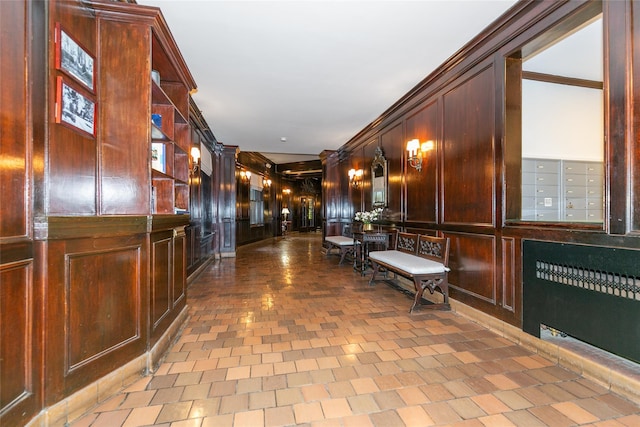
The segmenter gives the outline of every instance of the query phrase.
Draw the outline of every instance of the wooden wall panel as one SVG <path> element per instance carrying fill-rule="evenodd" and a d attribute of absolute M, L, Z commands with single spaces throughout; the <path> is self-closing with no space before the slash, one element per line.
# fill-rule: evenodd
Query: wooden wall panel
<path fill-rule="evenodd" d="M 437 199 L 436 185 L 437 181 L 437 152 L 435 149 L 423 156 L 422 170 L 420 172 L 407 164 L 404 176 L 406 192 L 405 197 L 404 210 L 406 221 L 433 222 L 437 221 L 436 211 Z M 405 122 L 405 147 L 406 141 L 417 138 L 421 142 L 432 140 L 435 144 L 438 140 L 438 102 L 432 102 L 416 112 L 408 116 Z M 405 149 L 405 158 L 407 153 Z"/>
<path fill-rule="evenodd" d="M 99 131 L 101 211 L 102 214 L 146 214 L 150 212 L 150 178 L 148 170 L 149 149 L 147 143 L 150 117 L 149 104 L 151 83 L 149 58 L 150 52 L 150 31 L 147 27 L 101 19 L 99 23 L 100 46 L 99 101 L 100 126 Z M 127 51 L 126 55 L 119 54 L 125 44 Z"/>
<path fill-rule="evenodd" d="M 49 73 L 49 130 L 48 173 L 49 215 L 92 215 L 97 213 L 96 201 L 97 197 L 96 189 L 97 179 L 97 139 L 72 129 L 60 123 L 56 123 L 54 103 L 56 99 L 58 77 L 62 77 L 70 85 L 84 96 L 95 101 L 95 93 L 85 89 L 72 78 L 63 72 L 55 69 L 55 47 L 53 34 L 50 34 L 49 56 L 50 68 L 53 72 Z M 90 54 L 97 58 L 96 37 L 96 23 L 93 11 L 83 7 L 77 2 L 57 2 L 51 2 L 51 14 L 50 33 L 58 22 L 72 38 L 84 47 Z M 97 60 L 93 66 L 99 66 Z M 101 105 L 97 105 L 98 111 Z"/>
<path fill-rule="evenodd" d="M 11 414 L 13 419 L 20 420 L 20 412 L 35 413 L 34 398 L 38 390 L 40 376 L 38 374 L 40 357 L 34 353 L 34 343 L 38 342 L 35 325 L 35 310 L 33 274 L 33 264 L 31 260 L 0 264 L 0 372 L 2 380 L 0 384 L 0 414 Z M 1 416 L 0 425 L 4 419 L 9 424 L 9 418 Z"/>
<path fill-rule="evenodd" d="M 627 48 L 630 44 L 633 48 L 632 52 L 633 74 L 630 79 L 634 83 L 632 93 L 632 100 L 628 103 L 622 100 L 627 105 L 640 105 L 640 65 L 640 44 L 636 42 L 640 37 L 640 6 L 637 2 L 633 2 L 628 7 L 627 11 L 621 11 L 616 5 L 616 15 L 630 16 L 633 21 L 631 27 L 624 27 L 627 31 L 625 40 Z M 636 142 L 638 137 L 640 124 L 640 109 L 632 107 L 633 119 L 632 125 L 626 125 L 627 129 L 631 130 L 629 142 L 636 148 L 630 151 L 630 157 L 632 160 L 632 170 L 636 171 L 640 170 L 640 152 L 637 148 Z M 633 173 L 631 189 L 632 193 L 632 208 L 631 229 L 637 232 L 640 230 L 640 173 Z M 611 34 L 609 39 L 611 44 L 610 49 L 614 49 L 613 44 L 616 44 L 616 50 L 622 44 L 617 41 L 622 37 L 617 34 Z M 610 57 L 620 53 L 612 51 Z M 613 7 L 609 3 L 604 7 Z M 612 27 L 612 32 L 616 31 Z"/>
<path fill-rule="evenodd" d="M 42 371 L 43 361 L 42 324 L 43 312 L 42 301 L 43 285 L 37 278 L 34 250 L 32 217 L 35 209 L 41 208 L 42 204 L 34 201 L 33 181 L 42 181 L 44 163 L 42 157 L 33 156 L 35 151 L 44 152 L 44 141 L 46 61 L 46 21 L 45 2 L 11 1 L 0 1 L 0 106 L 0 426 L 25 426 L 42 408 Z"/>
<path fill-rule="evenodd" d="M 173 241 L 173 269 L 172 292 L 172 309 L 174 309 L 178 306 L 183 306 L 186 302 L 186 270 L 187 266 L 186 262 L 187 242 L 186 234 L 183 232 L 178 232 Z"/>
<path fill-rule="evenodd" d="M 67 331 L 65 348 L 69 350 L 66 359 L 65 374 L 71 372 L 108 352 L 113 351 L 125 343 L 140 338 L 141 330 L 140 302 L 141 290 L 140 276 L 141 266 L 141 247 L 136 246 L 125 248 L 116 248 L 98 251 L 66 253 L 67 273 L 65 287 L 66 302 L 65 307 L 66 331 Z"/>
<path fill-rule="evenodd" d="M 494 84 L 493 69 L 489 68 L 482 71 L 444 95 L 443 100 L 444 117 L 443 132 L 444 139 L 443 148 L 443 189 L 442 216 L 444 224 L 473 224 L 494 225 L 494 187 L 495 165 L 493 140 L 494 128 Z"/>
<path fill-rule="evenodd" d="M 640 229 L 640 223 L 630 221 L 640 219 L 640 213 L 637 209 L 631 218 L 627 218 L 630 211 L 627 200 L 634 200 L 636 209 L 640 206 L 637 196 L 637 186 L 634 190 L 628 186 L 631 181 L 637 182 L 638 173 L 629 175 L 627 167 L 632 157 L 634 162 L 638 161 L 637 137 L 634 132 L 638 125 L 637 109 L 633 108 L 640 91 L 637 87 L 633 90 L 634 99 L 627 98 L 632 90 L 630 84 L 635 76 L 630 75 L 630 70 L 635 70 L 634 74 L 638 73 L 638 66 L 631 67 L 626 52 L 632 52 L 638 59 L 638 45 L 633 33 L 639 31 L 635 25 L 639 18 L 633 14 L 631 5 L 638 2 L 605 2 L 602 6 L 610 20 L 609 25 L 605 24 L 605 30 L 608 34 L 605 40 L 605 52 L 611 52 L 606 57 L 605 66 L 609 66 L 608 72 L 609 76 L 605 84 L 606 99 L 610 102 L 607 108 L 610 118 L 605 124 L 605 132 L 607 136 L 605 158 L 605 169 L 609 170 L 605 177 L 605 192 L 609 194 L 610 203 L 606 206 L 605 218 L 609 218 L 608 229 L 610 233 L 625 234 L 631 224 L 632 229 Z M 637 197 L 630 198 L 631 193 Z"/>
<path fill-rule="evenodd" d="M 353 217 L 354 209 L 359 208 L 360 204 L 356 205 L 351 196 L 353 191 L 350 187 L 348 175 L 348 172 L 351 167 L 351 157 L 347 158 L 341 158 L 338 164 L 337 187 L 348 196 L 342 197 L 337 194 L 337 208 L 336 217 L 342 221 L 349 220 Z M 356 155 L 359 155 L 358 151 L 362 151 L 356 149 Z M 360 199 L 359 198 L 361 204 L 361 197 Z"/>
<path fill-rule="evenodd" d="M 143 354 L 147 345 L 148 293 L 146 283 L 147 273 L 147 238 L 145 234 L 136 234 L 105 237 L 89 237 L 99 233 L 101 228 L 109 228 L 109 219 L 91 221 L 87 219 L 86 227 L 78 227 L 59 239 L 43 242 L 43 254 L 46 260 L 44 271 L 47 280 L 45 338 L 46 345 L 45 360 L 45 405 L 51 405 L 136 357 Z M 53 222 L 50 226 L 51 234 L 60 236 L 65 234 L 64 225 Z"/>
<path fill-rule="evenodd" d="M 323 205 L 322 216 L 324 221 L 331 221 L 337 218 L 337 208 L 338 204 L 337 200 L 340 196 L 340 191 L 338 183 L 338 164 L 337 153 L 332 153 L 324 152 L 322 159 L 323 176 L 322 185 L 322 195 Z M 333 235 L 333 233 L 327 233 L 327 235 Z"/>
<path fill-rule="evenodd" d="M 2 155 L 0 159 L 0 190 L 3 200 L 0 224 L 0 240 L 12 237 L 27 236 L 29 208 L 27 201 L 28 191 L 28 170 L 30 144 L 25 143 L 29 140 L 28 119 L 28 91 L 23 58 L 29 57 L 29 33 L 25 27 L 27 8 L 26 2 L 1 2 L 0 7 L 0 50 L 2 57 L 0 64 L 0 100 L 0 147 Z"/>
<path fill-rule="evenodd" d="M 154 331 L 157 328 L 164 317 L 168 315 L 172 305 L 171 294 L 171 282 L 172 276 L 171 263 L 172 237 L 170 233 L 163 232 L 152 235 L 151 250 L 151 305 L 150 309 L 151 319 L 151 326 Z"/>
<path fill-rule="evenodd" d="M 85 137 L 61 125 L 57 125 L 52 132 L 55 137 L 49 146 L 50 170 L 49 189 L 50 201 L 49 208 L 51 214 L 60 215 L 96 214 L 96 143 L 94 139 Z"/>
<path fill-rule="evenodd" d="M 495 267 L 496 263 L 496 241 L 494 235 L 479 235 L 463 233 L 446 233 L 446 237 L 450 238 L 451 242 L 449 282 L 453 285 L 452 297 L 464 301 L 470 296 L 495 305 L 497 295 Z"/>
<path fill-rule="evenodd" d="M 219 198 L 219 204 L 221 225 L 220 248 L 220 253 L 234 253 L 236 246 L 236 228 L 235 224 L 236 220 L 235 215 L 236 204 L 235 171 L 235 165 L 236 147 L 229 146 L 224 148 L 221 157 L 222 175 L 220 183 Z"/>

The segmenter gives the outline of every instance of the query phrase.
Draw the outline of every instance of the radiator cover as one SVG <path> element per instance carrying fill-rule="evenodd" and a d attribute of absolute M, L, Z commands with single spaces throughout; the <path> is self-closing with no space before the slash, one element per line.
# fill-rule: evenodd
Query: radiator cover
<path fill-rule="evenodd" d="M 540 338 L 540 325 L 543 324 L 559 330 L 575 338 L 612 353 L 640 363 L 640 250 L 523 240 L 523 331 Z"/>

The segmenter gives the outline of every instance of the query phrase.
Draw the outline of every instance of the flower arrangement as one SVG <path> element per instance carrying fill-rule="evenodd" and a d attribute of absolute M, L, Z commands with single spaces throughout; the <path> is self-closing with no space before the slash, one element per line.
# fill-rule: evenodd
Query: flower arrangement
<path fill-rule="evenodd" d="M 354 220 L 361 222 L 365 224 L 369 224 L 373 222 L 378 220 L 381 216 L 384 208 L 376 208 L 371 211 L 356 212 Z"/>

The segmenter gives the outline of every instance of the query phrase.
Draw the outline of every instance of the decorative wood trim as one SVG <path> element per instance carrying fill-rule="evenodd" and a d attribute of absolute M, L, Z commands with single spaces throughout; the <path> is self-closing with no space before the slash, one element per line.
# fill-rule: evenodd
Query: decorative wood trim
<path fill-rule="evenodd" d="M 147 232 L 147 216 L 98 216 L 84 217 L 80 216 L 66 217 L 57 217 L 52 216 L 48 217 L 34 218 L 34 230 L 36 230 L 36 240 L 67 239 L 94 237 L 109 237 L 135 234 Z"/>
<path fill-rule="evenodd" d="M 558 84 L 597 89 L 603 90 L 603 82 L 592 80 L 569 77 L 536 72 L 528 71 L 522 71 L 522 78 L 524 79 L 544 82 Z"/>
<path fill-rule="evenodd" d="M 151 221 L 150 225 L 151 227 L 150 231 L 157 231 L 185 227 L 189 225 L 190 217 L 189 215 L 154 215 L 151 217 Z"/>
<path fill-rule="evenodd" d="M 498 271 L 502 271 L 501 284 L 501 304 L 504 309 L 514 312 L 516 311 L 516 271 L 516 265 L 515 267 L 516 258 L 515 253 L 516 239 L 511 237 L 503 237 L 501 244 L 501 265 Z"/>

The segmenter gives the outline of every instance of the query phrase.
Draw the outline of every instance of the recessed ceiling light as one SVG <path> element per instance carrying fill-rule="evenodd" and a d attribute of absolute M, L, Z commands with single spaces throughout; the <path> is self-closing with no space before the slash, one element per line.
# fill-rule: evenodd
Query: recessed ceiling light
<path fill-rule="evenodd" d="M 283 141 L 283 143 L 287 141 L 287 138 L 286 137 L 281 137 L 280 139 L 282 143 Z"/>

